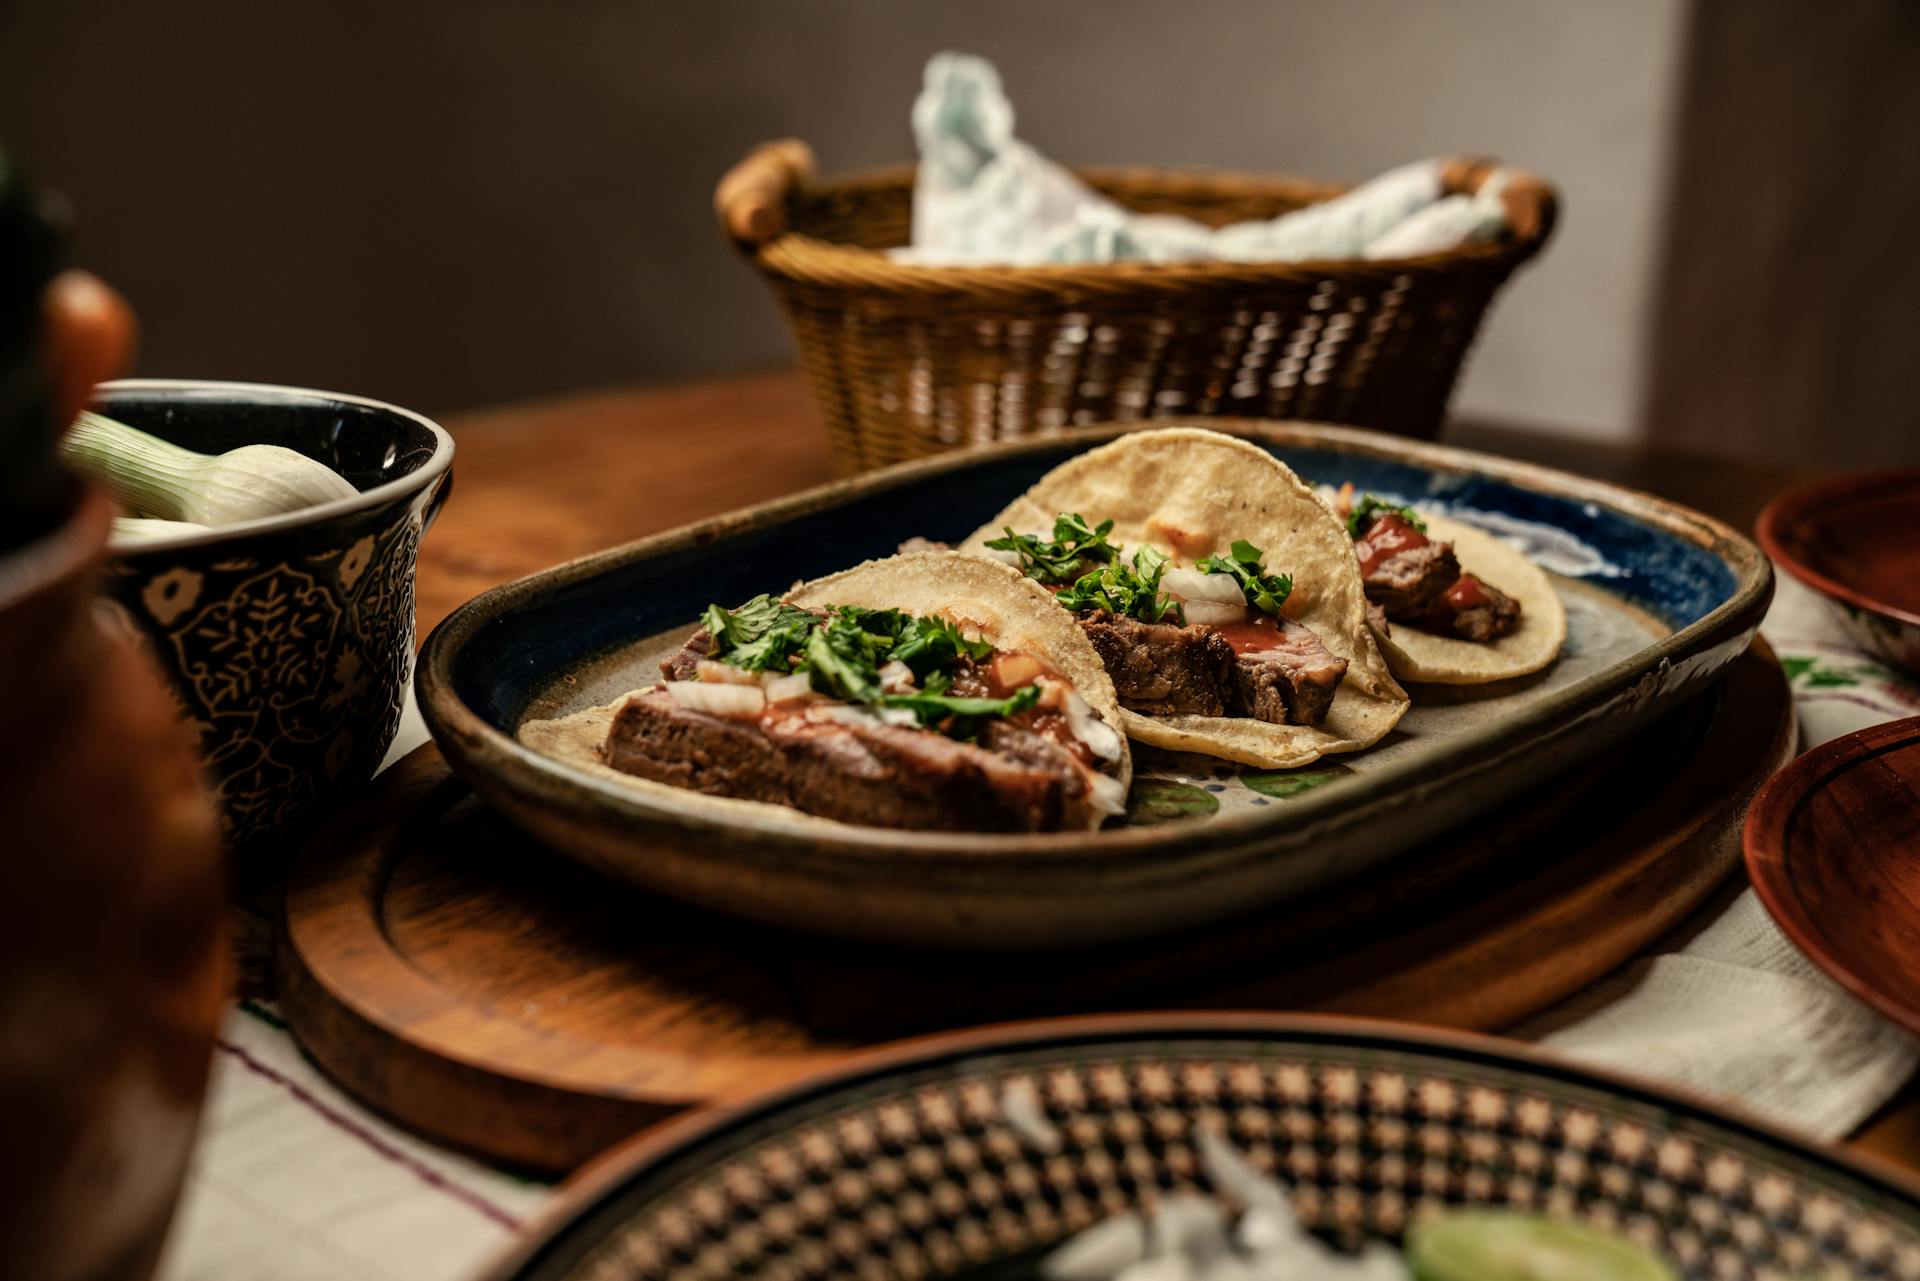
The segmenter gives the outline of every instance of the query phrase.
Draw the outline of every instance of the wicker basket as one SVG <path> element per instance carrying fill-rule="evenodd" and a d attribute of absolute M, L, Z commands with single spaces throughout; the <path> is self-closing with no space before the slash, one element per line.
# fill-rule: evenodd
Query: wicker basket
<path fill-rule="evenodd" d="M 913 173 L 905 168 L 818 183 L 807 146 L 788 139 L 756 149 L 720 182 L 715 201 L 723 227 L 775 287 L 824 418 L 836 466 L 848 473 L 959 447 L 1038 436 L 1093 422 L 1202 415 L 1316 419 L 1423 437 L 1435 435 L 1466 352 L 1496 288 L 1544 244 L 1554 221 L 1557 197 L 1546 182 L 1519 174 L 1504 192 L 1513 233 L 1504 240 L 1414 259 L 1277 264 L 1207 263 L 1018 267 L 929 267 L 896 263 L 878 250 L 908 241 Z M 1082 173 L 1091 186 L 1137 211 L 1180 213 L 1216 225 L 1278 214 L 1339 193 L 1341 186 L 1280 177 L 1119 170 Z M 1447 165 L 1449 189 L 1473 191 L 1491 166 L 1463 159 Z"/>

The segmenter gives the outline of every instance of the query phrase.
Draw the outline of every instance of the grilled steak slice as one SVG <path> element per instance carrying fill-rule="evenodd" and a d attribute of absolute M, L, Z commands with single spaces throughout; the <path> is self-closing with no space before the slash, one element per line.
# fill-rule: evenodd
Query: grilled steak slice
<path fill-rule="evenodd" d="M 697 629 L 688 639 L 680 650 L 660 662 L 660 669 L 665 680 L 689 680 L 695 677 L 698 663 L 710 655 L 712 647 L 712 636 L 704 626 Z"/>
<path fill-rule="evenodd" d="M 1411 526 L 1396 516 L 1385 516 L 1376 521 L 1357 546 L 1367 598 L 1379 605 L 1389 619 L 1410 622 L 1422 616 L 1460 575 L 1460 568 L 1451 544 L 1423 539 Z M 1411 545 L 1399 545 L 1407 534 L 1419 539 Z"/>
<path fill-rule="evenodd" d="M 1281 620 L 1279 641 L 1272 648 L 1237 654 L 1234 713 L 1268 722 L 1317 726 L 1323 723 L 1349 665 L 1348 660 L 1330 652 L 1312 629 L 1291 620 Z"/>
<path fill-rule="evenodd" d="M 1149 623 L 1113 615 L 1103 610 L 1080 615 L 1080 623 L 1113 680 L 1122 707 L 1148 715 L 1228 716 L 1235 694 L 1235 654 L 1226 640 L 1210 628 L 1163 623 Z"/>
<path fill-rule="evenodd" d="M 1462 575 L 1429 609 L 1418 625 L 1437 633 L 1475 642 L 1489 642 L 1511 634 L 1519 625 L 1521 606 L 1514 598 L 1472 575 Z"/>
<path fill-rule="evenodd" d="M 1451 544 L 1429 539 L 1403 517 L 1389 512 L 1378 517 L 1356 544 L 1367 599 L 1390 619 L 1441 635 L 1482 643 L 1508 635 L 1519 626 L 1520 602 L 1469 574 L 1463 574 Z M 1390 633 L 1375 620 L 1382 635 Z"/>
<path fill-rule="evenodd" d="M 1085 826 L 1092 808 L 1086 786 L 1061 747 L 1029 734 L 1016 753 L 1003 753 L 920 730 L 877 723 L 810 719 L 802 714 L 777 714 L 751 719 L 718 716 L 679 705 L 666 691 L 656 688 L 633 696 L 616 714 L 604 751 L 610 767 L 666 784 L 707 793 L 786 805 L 829 818 L 875 826 L 940 830 L 1049 831 Z"/>

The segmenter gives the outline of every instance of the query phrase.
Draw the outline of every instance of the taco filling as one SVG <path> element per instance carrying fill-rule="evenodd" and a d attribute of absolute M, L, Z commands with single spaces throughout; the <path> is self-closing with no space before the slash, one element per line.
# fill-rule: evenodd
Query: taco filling
<path fill-rule="evenodd" d="M 1122 707 L 1147 716 L 1245 717 L 1271 723 L 1316 726 L 1324 722 L 1349 662 L 1329 650 L 1312 630 L 1281 613 L 1293 587 L 1290 575 L 1267 573 L 1261 549 L 1243 540 L 1234 542 L 1228 557 L 1204 557 L 1190 567 L 1178 567 L 1160 550 L 1143 544 L 1129 557 L 1110 539 L 1112 520 L 1093 527 L 1078 513 L 1059 513 L 1050 538 L 1006 528 L 1002 537 L 986 540 L 984 546 L 1054 592 L 1056 600 L 1073 614 L 1111 676 Z"/>
<path fill-rule="evenodd" d="M 969 634 L 947 618 L 850 605 L 805 608 L 762 595 L 733 610 L 710 605 L 697 632 L 660 664 L 662 682 L 628 696 L 614 713 L 600 753 L 606 765 L 625 773 L 704 793 L 790 806 L 824 817 L 878 826 L 951 830 L 1044 831 L 1091 827 L 1124 809 L 1124 740 L 1046 657 Z"/>
<path fill-rule="evenodd" d="M 1461 567 L 1452 544 L 1429 536 L 1429 524 L 1410 508 L 1389 504 L 1368 493 L 1355 504 L 1350 486 L 1342 489 L 1335 507 L 1345 516 L 1358 558 L 1366 596 L 1389 620 L 1439 635 L 1484 644 L 1513 634 L 1521 625 L 1521 602 Z"/>

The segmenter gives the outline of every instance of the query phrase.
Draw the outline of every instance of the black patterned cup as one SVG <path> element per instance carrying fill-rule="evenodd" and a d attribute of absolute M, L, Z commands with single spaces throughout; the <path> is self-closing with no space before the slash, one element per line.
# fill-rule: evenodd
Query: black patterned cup
<path fill-rule="evenodd" d="M 395 733 L 408 692 L 415 648 L 414 580 L 418 543 L 450 490 L 453 440 L 441 427 L 407 410 L 350 396 L 262 385 L 162 380 L 126 380 L 102 385 L 95 405 L 100 411 L 167 440 L 210 454 L 252 443 L 282 444 L 326 463 L 362 491 L 356 497 L 195 535 L 144 544 L 116 555 L 109 565 L 107 612 L 148 640 L 192 728 L 220 801 L 230 848 L 245 855 L 292 851 L 330 795 L 371 778 Z"/>

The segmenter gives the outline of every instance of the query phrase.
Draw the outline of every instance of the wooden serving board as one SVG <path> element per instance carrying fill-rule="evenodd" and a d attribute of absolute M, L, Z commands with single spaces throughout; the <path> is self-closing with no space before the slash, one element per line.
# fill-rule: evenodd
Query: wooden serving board
<path fill-rule="evenodd" d="M 806 937 L 732 920 L 607 883 L 540 847 L 476 801 L 429 744 L 402 760 L 310 844 L 291 876 L 276 970 L 282 1006 L 306 1051 L 350 1092 L 413 1129 L 490 1158 L 545 1171 L 567 1170 L 629 1133 L 687 1106 L 737 1098 L 884 1039 L 984 1022 L 1061 1013 L 1157 1008 L 1317 1009 L 1411 1019 L 1470 1029 L 1497 1030 L 1587 985 L 1677 924 L 1738 866 L 1740 824 L 1753 791 L 1792 755 L 1795 733 L 1786 678 L 1759 643 L 1714 689 L 1572 777 L 1405 857 L 1364 881 L 1230 923 L 1150 943 L 1031 957 L 915 953 Z"/>

